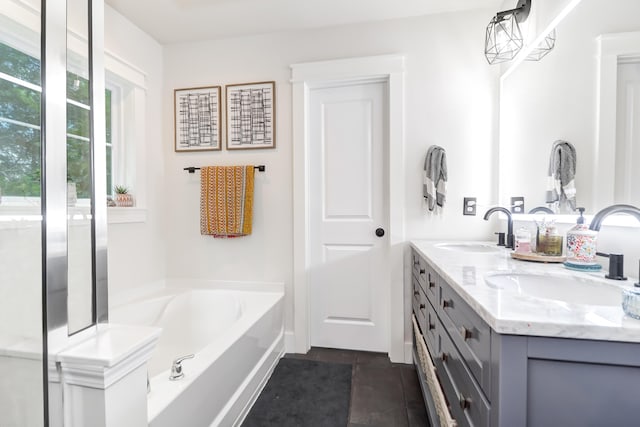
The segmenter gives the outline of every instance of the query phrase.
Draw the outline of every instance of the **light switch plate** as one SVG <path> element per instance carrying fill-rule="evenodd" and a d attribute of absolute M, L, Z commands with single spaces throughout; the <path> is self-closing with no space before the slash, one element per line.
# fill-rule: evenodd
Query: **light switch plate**
<path fill-rule="evenodd" d="M 464 197 L 463 208 L 463 215 L 467 215 L 474 216 L 476 215 L 477 199 L 476 197 Z"/>
<path fill-rule="evenodd" d="M 520 196 L 516 196 L 518 197 L 511 197 L 511 209 L 510 209 L 513 214 L 524 214 L 525 212 L 524 197 Z"/>

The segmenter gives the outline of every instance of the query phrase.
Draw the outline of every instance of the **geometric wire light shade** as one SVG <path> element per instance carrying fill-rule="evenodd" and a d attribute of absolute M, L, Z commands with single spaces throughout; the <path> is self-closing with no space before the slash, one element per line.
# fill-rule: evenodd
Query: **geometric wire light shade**
<path fill-rule="evenodd" d="M 516 13 L 508 13 L 503 15 L 499 14 L 493 17 L 486 30 L 485 45 L 485 56 L 489 64 L 494 64 L 511 60 L 519 53 L 523 46 L 523 37 L 516 17 Z"/>
<path fill-rule="evenodd" d="M 537 47 L 533 49 L 525 59 L 529 61 L 538 61 L 551 52 L 555 46 L 556 40 L 556 32 L 555 28 L 550 32 L 549 32 L 545 38 L 541 41 Z"/>

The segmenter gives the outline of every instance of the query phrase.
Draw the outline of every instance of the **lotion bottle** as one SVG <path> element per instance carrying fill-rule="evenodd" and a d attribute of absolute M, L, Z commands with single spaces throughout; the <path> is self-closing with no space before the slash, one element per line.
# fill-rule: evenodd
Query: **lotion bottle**
<path fill-rule="evenodd" d="M 597 237 L 598 231 L 590 230 L 586 224 L 583 215 L 585 208 L 576 208 L 580 213 L 577 224 L 567 232 L 566 246 L 567 260 L 574 263 L 578 263 L 591 264 L 595 262 Z"/>

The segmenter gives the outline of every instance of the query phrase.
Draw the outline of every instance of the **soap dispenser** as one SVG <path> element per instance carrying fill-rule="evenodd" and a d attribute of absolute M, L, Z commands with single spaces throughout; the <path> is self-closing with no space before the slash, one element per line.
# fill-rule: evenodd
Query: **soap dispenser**
<path fill-rule="evenodd" d="M 576 264 L 595 264 L 596 250 L 596 245 L 598 232 L 590 229 L 585 223 L 583 215 L 585 208 L 581 207 L 577 208 L 580 214 L 577 220 L 577 224 L 567 232 L 566 247 L 567 262 Z"/>

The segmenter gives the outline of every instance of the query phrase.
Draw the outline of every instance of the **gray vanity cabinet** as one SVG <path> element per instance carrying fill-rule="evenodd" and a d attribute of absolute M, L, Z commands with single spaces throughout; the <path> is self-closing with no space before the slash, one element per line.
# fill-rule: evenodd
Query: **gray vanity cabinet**
<path fill-rule="evenodd" d="M 459 427 L 468 426 L 514 427 L 583 426 L 640 426 L 640 344 L 591 340 L 499 334 L 490 328 L 487 324 L 436 271 L 424 257 L 412 248 L 411 253 L 412 271 L 413 309 L 419 328 L 415 335 L 414 349 L 418 340 L 424 340 L 434 366 L 437 385 L 444 395 L 448 411 Z M 433 426 L 441 426 L 426 379 L 425 369 L 420 362 L 416 363 L 427 408 Z M 429 292 L 428 281 L 434 283 L 433 292 Z"/>
<path fill-rule="evenodd" d="M 491 391 L 491 329 L 461 299 L 437 273 L 433 267 L 415 251 L 411 251 L 412 271 L 413 313 L 417 321 L 421 334 L 417 339 L 423 339 L 430 354 L 438 378 L 439 386 L 444 394 L 449 411 L 459 426 L 477 426 L 482 427 L 490 425 L 490 404 L 487 397 Z M 426 384 L 422 384 L 425 400 L 432 424 L 436 426 L 440 425 L 436 411 L 432 409 L 433 404 L 430 400 L 430 392 Z M 426 382 L 424 368 L 418 362 L 417 367 L 422 382 Z"/>

